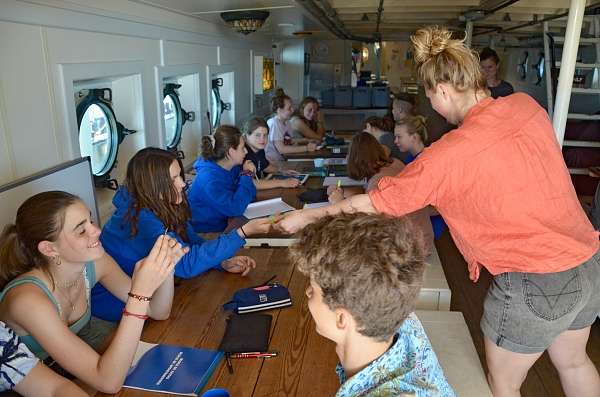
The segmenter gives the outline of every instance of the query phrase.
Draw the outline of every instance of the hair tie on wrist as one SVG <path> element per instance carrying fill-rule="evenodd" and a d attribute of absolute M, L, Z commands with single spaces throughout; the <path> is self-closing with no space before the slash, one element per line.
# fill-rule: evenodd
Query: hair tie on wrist
<path fill-rule="evenodd" d="M 152 297 L 151 297 L 140 295 L 135 294 L 130 291 L 129 293 L 128 291 L 128 296 L 142 302 L 142 301 L 146 301 L 148 302 L 152 300 Z"/>
<path fill-rule="evenodd" d="M 124 308 L 122 312 L 123 316 L 129 316 L 144 320 L 146 320 L 150 317 L 148 315 L 144 315 L 133 313 L 130 312 L 125 309 Z"/>
<path fill-rule="evenodd" d="M 248 238 L 243 228 L 243 226 L 241 226 L 240 229 L 245 239 L 246 239 Z"/>

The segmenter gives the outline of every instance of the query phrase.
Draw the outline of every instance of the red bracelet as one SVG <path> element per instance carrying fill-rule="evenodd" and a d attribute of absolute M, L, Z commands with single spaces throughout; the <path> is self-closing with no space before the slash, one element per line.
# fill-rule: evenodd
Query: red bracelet
<path fill-rule="evenodd" d="M 130 316 L 138 318 L 139 319 L 146 320 L 150 317 L 147 315 L 143 315 L 132 313 L 128 311 L 125 309 L 124 308 L 122 312 L 123 316 Z"/>

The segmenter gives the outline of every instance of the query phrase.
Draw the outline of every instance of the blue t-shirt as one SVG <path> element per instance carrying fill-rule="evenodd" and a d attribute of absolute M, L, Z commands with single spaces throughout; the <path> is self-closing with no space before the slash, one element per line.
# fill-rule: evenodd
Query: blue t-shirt
<path fill-rule="evenodd" d="M 188 197 L 192 214 L 192 226 L 195 232 L 222 232 L 227 228 L 228 218 L 242 216 L 247 207 L 254 199 L 256 195 L 256 189 L 252 177 L 240 175 L 241 166 L 235 166 L 230 171 L 223 168 L 215 162 L 199 159 L 194 165 L 197 174 L 188 193 Z"/>

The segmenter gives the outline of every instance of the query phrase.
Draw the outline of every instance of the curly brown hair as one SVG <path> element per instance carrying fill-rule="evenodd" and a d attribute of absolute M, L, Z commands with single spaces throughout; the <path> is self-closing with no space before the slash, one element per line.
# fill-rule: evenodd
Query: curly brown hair
<path fill-rule="evenodd" d="M 343 214 L 325 217 L 303 229 L 299 234 L 297 242 L 291 247 L 290 254 L 292 259 L 302 273 L 310 277 L 323 290 L 323 300 L 330 309 L 343 308 L 349 311 L 358 325 L 358 331 L 363 335 L 381 341 L 386 341 L 395 334 L 402 323 L 415 308 L 417 298 L 422 282 L 425 265 L 420 240 L 415 237 L 410 223 L 400 218 L 391 218 L 385 215 Z"/>

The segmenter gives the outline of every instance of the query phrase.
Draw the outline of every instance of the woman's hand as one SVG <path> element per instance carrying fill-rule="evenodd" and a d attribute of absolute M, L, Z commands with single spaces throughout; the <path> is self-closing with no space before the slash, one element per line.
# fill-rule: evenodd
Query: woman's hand
<path fill-rule="evenodd" d="M 313 142 L 309 142 L 306 146 L 307 148 L 306 152 L 312 152 L 317 150 L 317 144 Z"/>
<path fill-rule="evenodd" d="M 141 260 L 136 263 L 132 277 L 132 285 L 131 292 L 140 295 L 150 297 L 155 291 L 171 273 L 180 257 L 186 252 L 177 241 L 173 242 L 169 236 L 163 235 L 159 236 L 147 257 Z"/>
<path fill-rule="evenodd" d="M 330 203 L 334 203 L 334 204 L 343 200 L 344 198 L 344 193 L 342 188 L 335 187 L 330 192 L 328 187 L 328 200 Z M 332 187 L 331 185 L 330 188 Z"/>
<path fill-rule="evenodd" d="M 288 234 L 292 234 L 303 228 L 314 221 L 310 215 L 310 210 L 296 210 L 287 213 L 280 218 L 276 223 L 275 228 L 283 232 Z"/>
<path fill-rule="evenodd" d="M 265 234 L 269 232 L 273 224 L 278 218 L 274 218 L 271 217 L 267 218 L 259 218 L 253 219 L 248 222 L 242 226 L 245 234 L 248 235 Z"/>
<path fill-rule="evenodd" d="M 300 181 L 296 178 L 287 178 L 281 180 L 281 184 L 280 186 L 284 188 L 295 188 L 300 185 Z"/>
<path fill-rule="evenodd" d="M 242 276 L 246 276 L 250 271 L 252 269 L 256 267 L 256 262 L 251 258 L 247 256 L 236 256 L 222 262 L 221 264 L 222 268 L 228 272 L 233 273 L 241 273 Z"/>
<path fill-rule="evenodd" d="M 243 164 L 243 171 L 249 171 L 255 174 L 256 174 L 256 168 L 254 164 L 251 160 L 245 160 Z"/>

